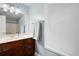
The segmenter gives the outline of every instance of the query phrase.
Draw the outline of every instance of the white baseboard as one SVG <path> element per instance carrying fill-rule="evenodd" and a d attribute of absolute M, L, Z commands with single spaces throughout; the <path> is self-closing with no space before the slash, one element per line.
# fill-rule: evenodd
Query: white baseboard
<path fill-rule="evenodd" d="M 35 52 L 35 56 L 41 56 L 36 52 Z"/>
<path fill-rule="evenodd" d="M 59 51 L 56 49 L 49 47 L 51 46 L 46 46 L 45 48 L 53 52 L 60 54 L 62 56 L 71 56 L 63 52 Z"/>

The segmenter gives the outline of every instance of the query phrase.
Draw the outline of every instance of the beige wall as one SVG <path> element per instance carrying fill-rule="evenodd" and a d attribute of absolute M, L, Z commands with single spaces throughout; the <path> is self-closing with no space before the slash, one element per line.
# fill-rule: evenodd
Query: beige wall
<path fill-rule="evenodd" d="M 10 23 L 6 23 L 6 33 L 11 34 L 16 34 L 14 33 L 18 32 L 18 24 Z"/>

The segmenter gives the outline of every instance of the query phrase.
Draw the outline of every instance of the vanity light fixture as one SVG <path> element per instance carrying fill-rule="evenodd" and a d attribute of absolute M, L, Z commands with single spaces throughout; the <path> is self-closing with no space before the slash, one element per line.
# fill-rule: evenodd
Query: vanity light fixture
<path fill-rule="evenodd" d="M 9 10 L 7 8 L 9 7 L 5 4 L 3 4 L 3 10 L 7 12 Z"/>
<path fill-rule="evenodd" d="M 20 10 L 20 9 L 9 4 L 0 4 L 0 8 L 3 8 L 3 11 L 9 12 L 17 14 L 24 14 L 23 11 Z"/>

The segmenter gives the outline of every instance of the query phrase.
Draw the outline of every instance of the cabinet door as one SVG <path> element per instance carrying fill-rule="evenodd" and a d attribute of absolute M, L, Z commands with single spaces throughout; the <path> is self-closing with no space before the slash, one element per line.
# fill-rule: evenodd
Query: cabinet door
<path fill-rule="evenodd" d="M 2 53 L 2 45 L 0 45 L 0 53 Z"/>
<path fill-rule="evenodd" d="M 22 46 L 19 46 L 11 48 L 8 52 L 7 50 L 7 54 L 9 51 L 9 55 L 12 56 L 23 56 L 24 54 L 24 50 Z"/>
<path fill-rule="evenodd" d="M 22 48 L 23 47 L 16 46 L 18 47 L 14 47 L 6 51 L 3 51 L 0 55 L 3 56 L 23 56 L 24 55 L 23 51 L 24 52 Z"/>
<path fill-rule="evenodd" d="M 24 55 L 23 50 L 23 44 L 22 46 L 23 41 L 14 41 L 16 42 L 11 42 L 3 44 L 2 45 L 2 53 L 0 55 L 7 56 L 17 56 Z"/>
<path fill-rule="evenodd" d="M 31 56 L 34 55 L 35 51 L 35 40 L 31 38 L 27 39 L 25 41 L 25 55 Z"/>
<path fill-rule="evenodd" d="M 27 39 L 26 39 L 19 41 L 12 42 L 6 43 L 1 45 L 1 49 L 2 47 L 0 55 L 3 56 L 30 56 L 34 55 L 35 51 L 35 40 L 31 38 Z"/>

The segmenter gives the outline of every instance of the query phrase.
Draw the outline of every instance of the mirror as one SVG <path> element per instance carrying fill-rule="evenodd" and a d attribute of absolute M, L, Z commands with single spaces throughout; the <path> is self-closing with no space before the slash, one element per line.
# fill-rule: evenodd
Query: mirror
<path fill-rule="evenodd" d="M 0 28 L 3 28 L 0 30 L 0 34 L 10 34 L 23 33 L 27 33 L 28 31 L 28 29 L 29 25 L 28 27 L 29 21 L 29 19 L 27 15 L 28 9 L 27 11 L 28 7 L 27 6 L 21 3 L 9 3 L 3 4 L 4 3 L 0 4 L 0 24 L 1 22 Z"/>

